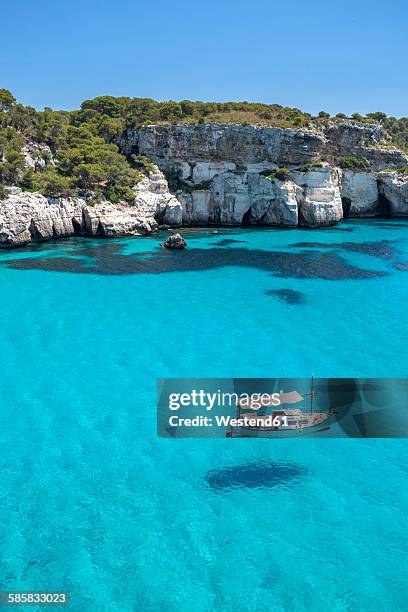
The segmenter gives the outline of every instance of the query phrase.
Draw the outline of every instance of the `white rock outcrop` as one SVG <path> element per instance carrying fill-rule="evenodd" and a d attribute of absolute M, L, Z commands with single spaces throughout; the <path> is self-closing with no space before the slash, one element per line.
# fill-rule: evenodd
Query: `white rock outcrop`
<path fill-rule="evenodd" d="M 217 222 L 212 220 L 214 218 L 211 210 L 210 203 L 211 194 L 209 190 L 196 190 L 192 192 L 184 191 L 177 192 L 177 196 L 182 206 L 182 217 L 183 225 L 206 225 Z"/>
<path fill-rule="evenodd" d="M 170 125 L 151 125 L 125 131 L 118 140 L 119 149 L 128 155 L 135 153 L 148 156 L 171 178 L 171 186 L 182 206 L 182 225 L 198 225 L 215 224 L 238 225 L 245 223 L 274 224 L 288 226 L 304 225 L 314 227 L 331 225 L 342 219 L 343 215 L 352 217 L 381 216 L 389 210 L 386 193 L 396 189 L 385 185 L 383 194 L 379 193 L 377 174 L 385 168 L 396 169 L 408 163 L 407 155 L 387 145 L 385 129 L 378 123 L 364 124 L 353 121 L 333 121 L 326 126 L 294 129 L 273 127 L 218 124 Z M 339 165 L 343 156 L 366 158 L 370 172 L 341 171 Z M 269 180 L 262 175 L 279 167 L 285 167 L 293 174 L 293 180 L 287 181 Z M 402 195 L 391 195 L 395 199 L 405 199 L 404 190 Z M 393 209 L 403 210 L 401 202 Z"/>
<path fill-rule="evenodd" d="M 81 198 L 49 198 L 37 193 L 23 192 L 20 188 L 14 187 L 8 188 L 8 196 L 0 202 L 0 246 L 16 246 L 38 241 L 74 235 L 98 235 L 109 236 L 132 235 L 144 235 L 156 230 L 159 224 L 175 226 L 180 225 L 182 210 L 180 202 L 168 192 L 167 182 L 161 172 L 157 170 L 135 186 L 135 200 L 133 206 L 123 203 L 113 204 L 109 202 L 103 202 L 92 205 Z"/>
<path fill-rule="evenodd" d="M 333 225 L 343 218 L 343 211 L 339 185 L 340 175 L 339 170 L 326 166 L 319 168 L 313 168 L 306 172 L 293 172 L 293 180 L 270 179 L 258 173 L 250 172 L 236 173 L 224 172 L 215 176 L 208 189 L 192 189 L 188 192 L 181 190 L 178 194 L 183 206 L 183 224 L 190 225 L 222 224 L 227 225 L 256 224 L 294 227 L 300 224 L 312 227 Z"/>
<path fill-rule="evenodd" d="M 332 225 L 343 219 L 343 211 L 342 202 L 340 194 L 340 173 L 338 169 L 326 165 L 319 168 L 312 168 L 306 172 L 293 172 L 293 181 L 301 188 L 302 192 L 298 197 L 299 211 L 299 224 L 311 227 L 319 227 Z"/>
<path fill-rule="evenodd" d="M 196 183 L 200 183 L 205 182 L 210 180 L 218 174 L 226 172 L 234 171 L 236 168 L 236 164 L 232 162 L 214 161 L 216 162 L 198 162 L 193 165 L 192 170 L 192 180 Z"/>
<path fill-rule="evenodd" d="M 27 193 L 18 188 L 11 188 L 8 197 L 0 203 L 0 246 L 16 246 L 38 241 L 75 235 L 103 235 L 107 236 L 122 235 L 141 235 L 150 232 L 157 227 L 157 222 L 152 218 L 147 218 L 140 215 L 135 208 L 119 204 L 115 205 L 105 202 L 91 206 L 86 204 L 85 200 L 78 198 L 47 198 L 37 193 Z"/>
<path fill-rule="evenodd" d="M 276 225 L 294 227 L 300 224 L 312 227 L 333 225 L 344 217 L 340 192 L 340 171 L 327 165 L 320 168 L 313 168 L 306 172 L 293 172 L 293 180 L 270 179 L 261 174 L 252 172 L 223 172 L 214 177 L 207 189 L 196 189 L 194 185 L 188 190 L 180 190 L 177 194 L 183 206 L 183 225 L 205 225 L 210 224 L 233 225 L 251 224 Z"/>
<path fill-rule="evenodd" d="M 215 176 L 212 183 L 210 203 L 213 216 L 213 222 L 228 225 L 240 225 L 249 208 L 248 186 L 245 175 L 235 174 L 230 172 L 226 172 Z"/>
<path fill-rule="evenodd" d="M 249 224 L 254 223 L 268 225 L 279 225 L 289 227 L 296 227 L 298 224 L 298 198 L 302 190 L 291 180 L 283 181 L 276 179 L 272 181 L 261 175 L 252 173 L 248 175 L 248 181 L 250 205 L 249 213 L 246 220 Z"/>
<path fill-rule="evenodd" d="M 154 218 L 158 223 L 173 226 L 177 226 L 182 224 L 182 207 L 180 201 L 173 195 L 169 191 L 168 183 L 163 173 L 155 165 L 155 171 L 150 173 L 149 176 L 142 180 L 134 187 L 135 197 L 134 205 L 140 215 L 149 218 Z"/>
<path fill-rule="evenodd" d="M 73 235 L 83 227 L 82 210 L 84 206 L 84 201 L 77 199 L 68 199 L 64 198 L 48 199 L 39 194 L 23 192 L 20 188 L 14 187 L 9 189 L 9 196 L 0 202 L 0 245 L 14 246 L 56 237 Z"/>
<path fill-rule="evenodd" d="M 390 216 L 408 216 L 408 174 L 395 172 L 382 172 L 378 175 L 379 183 L 379 192 L 387 200 Z"/>
<path fill-rule="evenodd" d="M 32 142 L 27 142 L 21 150 L 22 155 L 23 155 L 26 167 L 36 171 L 40 170 L 47 165 L 55 165 L 55 161 L 52 154 L 50 147 L 44 144 L 40 144 Z"/>
<path fill-rule="evenodd" d="M 109 202 L 104 202 L 91 206 L 85 205 L 82 212 L 84 221 L 83 228 L 83 233 L 90 235 L 99 235 L 111 237 L 117 236 L 138 235 L 143 235 L 148 234 L 157 229 L 157 223 L 153 217 L 148 217 L 140 214 L 138 210 L 130 206 L 123 204 L 113 204 Z"/>
<path fill-rule="evenodd" d="M 377 181 L 377 177 L 375 173 L 365 172 L 355 172 L 351 170 L 342 170 L 341 187 L 341 194 L 344 208 L 347 212 L 347 216 L 352 217 L 372 217 L 377 215 L 379 211 L 379 195 Z"/>

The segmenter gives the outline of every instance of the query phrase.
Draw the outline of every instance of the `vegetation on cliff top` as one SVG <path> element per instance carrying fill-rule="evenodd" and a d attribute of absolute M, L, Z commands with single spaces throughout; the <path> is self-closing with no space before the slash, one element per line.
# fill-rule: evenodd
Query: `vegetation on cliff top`
<path fill-rule="evenodd" d="M 408 151 L 408 118 L 389 117 L 383 112 L 370 113 L 365 116 L 355 112 L 350 118 L 341 112 L 334 117 L 322 110 L 316 117 L 299 109 L 286 107 L 276 104 L 270 104 L 243 102 L 230 102 L 220 103 L 183 100 L 179 102 L 172 101 L 160 102 L 150 99 L 122 97 L 102 96 L 83 102 L 79 111 L 73 111 L 77 121 L 84 121 L 101 116 L 120 123 L 122 128 L 131 128 L 151 124 L 229 123 L 249 125 L 256 124 L 275 127 L 299 128 L 304 127 L 323 126 L 334 120 L 339 122 L 349 119 L 363 123 L 379 122 L 383 125 L 390 136 L 392 144 L 396 147 Z"/>
<path fill-rule="evenodd" d="M 370 172 L 370 165 L 368 160 L 364 157 L 359 158 L 352 156 L 345 156 L 340 158 L 339 164 L 342 169 L 348 169 L 356 171 L 365 172 Z"/>
<path fill-rule="evenodd" d="M 114 201 L 134 199 L 132 188 L 152 167 L 150 159 L 139 156 L 126 157 L 120 154 L 115 141 L 124 129 L 137 127 L 147 124 L 183 124 L 216 122 L 246 124 L 259 124 L 267 126 L 296 128 L 328 125 L 329 121 L 343 122 L 347 117 L 340 113 L 334 118 L 322 111 L 315 117 L 296 108 L 245 102 L 228 102 L 224 103 L 180 101 L 157 102 L 151 99 L 104 96 L 84 101 L 78 111 L 55 111 L 49 108 L 40 111 L 17 103 L 13 95 L 7 89 L 0 89 L 0 184 L 5 185 L 17 184 L 24 189 L 38 191 L 49 196 L 78 194 L 98 199 L 104 197 Z M 379 112 L 369 114 L 364 117 L 356 113 L 350 118 L 365 123 L 380 122 L 391 136 L 391 144 L 408 151 L 408 118 L 395 119 Z M 28 141 L 41 144 L 37 153 L 38 163 L 34 169 L 28 169 L 20 149 Z M 364 165 L 364 160 L 345 160 L 344 167 Z"/>
<path fill-rule="evenodd" d="M 79 111 L 73 112 L 57 111 L 47 108 L 40 112 L 32 108 L 17 104 L 8 90 L 0 90 L 0 182 L 4 185 L 18 185 L 26 190 L 38 191 L 48 196 L 73 195 L 80 195 L 98 200 L 102 198 L 115 202 L 122 200 L 131 201 L 135 197 L 132 188 L 152 167 L 150 160 L 137 158 L 128 160 L 122 155 L 114 141 L 123 128 L 121 121 L 99 113 L 85 113 L 78 117 Z M 27 167 L 21 148 L 28 141 L 41 144 L 36 154 L 37 163 L 34 169 Z"/>
<path fill-rule="evenodd" d="M 279 167 L 274 170 L 266 170 L 259 173 L 264 176 L 268 179 L 272 181 L 276 179 L 283 181 L 288 180 L 292 177 L 292 173 L 287 168 L 283 167 Z"/>

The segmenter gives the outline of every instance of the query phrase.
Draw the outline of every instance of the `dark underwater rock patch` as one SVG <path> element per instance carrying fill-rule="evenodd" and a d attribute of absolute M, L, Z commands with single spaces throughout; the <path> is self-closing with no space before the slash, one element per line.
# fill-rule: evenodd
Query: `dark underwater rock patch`
<path fill-rule="evenodd" d="M 222 468 L 208 472 L 205 478 L 206 484 L 211 490 L 224 492 L 235 489 L 258 489 L 294 486 L 302 478 L 306 476 L 307 471 L 303 466 L 293 463 L 271 462 L 261 461 L 257 462 Z"/>
<path fill-rule="evenodd" d="M 396 254 L 396 251 L 391 241 L 384 241 L 356 243 L 351 242 L 331 243 L 307 242 L 302 242 L 296 243 L 291 246 L 298 248 L 312 248 L 336 250 L 336 249 L 365 254 L 382 259 L 390 260 L 394 258 Z"/>
<path fill-rule="evenodd" d="M 383 228 L 408 228 L 408 222 L 406 223 L 400 222 L 394 221 L 396 222 L 384 221 L 371 221 L 369 226 L 373 226 Z"/>
<path fill-rule="evenodd" d="M 295 290 L 289 289 L 280 289 L 276 290 L 269 290 L 265 292 L 267 296 L 275 297 L 289 304 L 302 304 L 305 300 L 305 295 L 301 292 Z"/>
<path fill-rule="evenodd" d="M 230 244 L 245 243 L 245 241 L 236 239 L 223 239 L 213 243 L 210 243 L 215 246 L 223 246 L 221 247 L 232 245 Z"/>
<path fill-rule="evenodd" d="M 252 268 L 268 272 L 277 277 L 288 278 L 321 279 L 330 280 L 363 279 L 385 276 L 385 272 L 364 269 L 353 265 L 334 252 L 316 254 L 308 250 L 298 252 L 253 250 L 242 248 L 227 249 L 223 248 L 203 249 L 191 249 L 179 251 L 165 250 L 150 251 L 145 253 L 127 254 L 122 253 L 123 245 L 102 243 L 97 246 L 92 246 L 74 251 L 72 257 L 24 258 L 4 261 L 4 265 L 17 270 L 37 270 L 106 275 L 158 274 L 174 272 L 209 270 L 228 266 Z"/>

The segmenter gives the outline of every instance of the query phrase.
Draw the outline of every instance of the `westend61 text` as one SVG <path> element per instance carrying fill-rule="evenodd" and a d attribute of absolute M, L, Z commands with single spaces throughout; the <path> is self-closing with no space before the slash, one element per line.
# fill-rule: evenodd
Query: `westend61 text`
<path fill-rule="evenodd" d="M 169 419 L 169 425 L 172 427 L 195 427 L 199 428 L 204 427 L 213 427 L 213 425 L 220 427 L 288 427 L 288 417 L 284 415 L 279 415 L 275 416 L 271 415 L 262 420 L 255 417 L 250 417 L 246 416 L 238 418 L 234 418 L 229 416 L 215 416 L 215 419 L 205 416 L 198 416 L 191 418 L 181 418 L 176 415 L 172 415 Z"/>

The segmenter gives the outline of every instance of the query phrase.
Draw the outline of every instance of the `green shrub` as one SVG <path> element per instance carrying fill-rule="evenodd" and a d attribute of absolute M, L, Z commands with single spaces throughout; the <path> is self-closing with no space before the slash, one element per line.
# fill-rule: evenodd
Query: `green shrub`
<path fill-rule="evenodd" d="M 5 186 L 0 183 L 0 200 L 2 200 L 6 198 L 8 194 L 8 191 Z"/>
<path fill-rule="evenodd" d="M 388 173 L 404 174 L 408 174 L 408 166 L 403 166 L 405 167 L 397 168 L 399 169 L 393 168 L 384 169 L 383 172 Z"/>
<path fill-rule="evenodd" d="M 314 168 L 320 168 L 324 167 L 324 164 L 320 162 L 314 162 L 312 163 L 306 164 L 297 170 L 304 173 L 309 171 Z"/>
<path fill-rule="evenodd" d="M 370 165 L 368 161 L 364 156 L 360 158 L 352 156 L 345 156 L 340 158 L 339 164 L 342 169 L 348 169 L 358 171 L 366 172 L 370 171 Z"/>
<path fill-rule="evenodd" d="M 375 113 L 370 113 L 366 115 L 366 117 L 372 120 L 378 121 L 382 122 L 387 119 L 387 115 L 385 113 L 381 112 L 373 112 Z"/>
<path fill-rule="evenodd" d="M 292 177 L 292 173 L 286 168 L 285 167 L 281 167 L 274 170 L 266 170 L 261 172 L 260 174 L 272 181 L 273 180 L 277 179 L 283 181 L 288 180 Z"/>
<path fill-rule="evenodd" d="M 0 88 L 0 111 L 7 111 L 15 104 L 16 100 L 15 98 L 9 90 L 2 88 Z"/>
<path fill-rule="evenodd" d="M 121 178 L 114 183 L 109 184 L 106 189 L 105 192 L 108 200 L 114 203 L 121 201 L 132 202 L 135 198 L 135 194 L 128 182 L 125 178 Z M 134 185 L 134 181 L 132 181 L 132 185 Z"/>
<path fill-rule="evenodd" d="M 53 166 L 48 166 L 42 171 L 34 174 L 32 178 L 32 186 L 34 190 L 39 192 L 46 196 L 51 197 L 69 196 L 74 194 L 73 185 L 73 178 L 61 174 L 58 169 Z"/>
<path fill-rule="evenodd" d="M 24 141 L 18 133 L 16 129 L 12 127 L 8 127 L 0 129 L 0 182 L 7 185 L 17 184 L 25 167 L 25 161 L 21 151 Z"/>
<path fill-rule="evenodd" d="M 96 205 L 101 203 L 101 196 L 99 195 L 95 195 L 94 197 L 90 198 L 88 198 L 86 202 L 87 206 L 89 206 L 93 207 Z"/>
<path fill-rule="evenodd" d="M 172 173 L 167 176 L 170 190 L 174 192 L 181 190 L 187 193 L 191 193 L 195 191 L 206 190 L 210 189 L 212 183 L 211 179 L 194 184 L 195 183 L 181 179 L 176 173 Z"/>
<path fill-rule="evenodd" d="M 140 155 L 135 155 L 131 155 L 131 159 L 136 169 L 148 174 L 155 171 L 155 168 L 153 163 L 149 157 Z"/>

